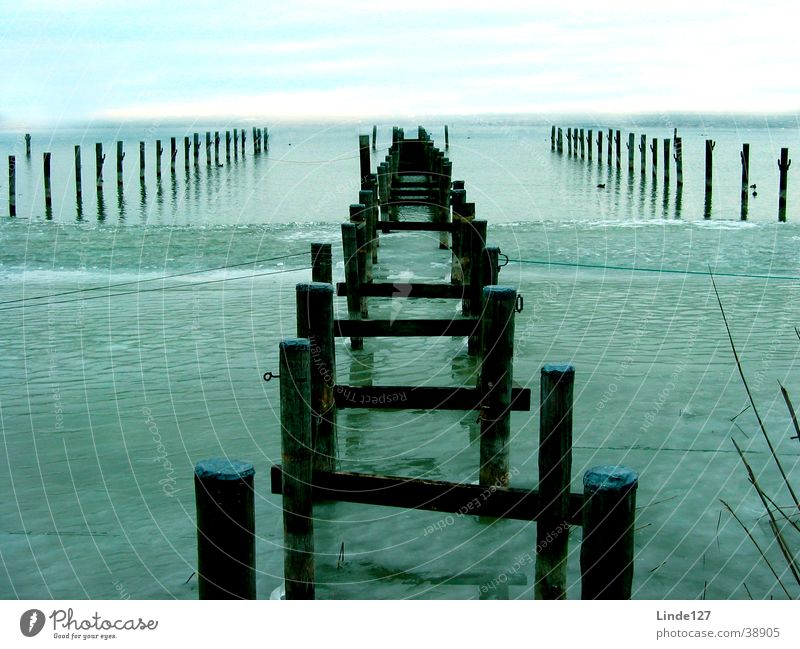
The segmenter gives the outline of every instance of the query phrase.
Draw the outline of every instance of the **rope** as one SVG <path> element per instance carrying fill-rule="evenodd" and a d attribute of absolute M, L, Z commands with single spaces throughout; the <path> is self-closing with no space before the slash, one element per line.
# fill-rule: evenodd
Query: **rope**
<path fill-rule="evenodd" d="M 711 276 L 711 271 L 688 270 L 661 268 L 637 267 L 571 262 L 540 260 L 509 259 L 509 262 L 527 264 L 570 267 L 639 272 L 661 273 L 691 275 Z M 800 281 L 800 276 L 762 274 L 728 273 L 714 271 L 714 277 L 731 277 L 778 280 Z"/>

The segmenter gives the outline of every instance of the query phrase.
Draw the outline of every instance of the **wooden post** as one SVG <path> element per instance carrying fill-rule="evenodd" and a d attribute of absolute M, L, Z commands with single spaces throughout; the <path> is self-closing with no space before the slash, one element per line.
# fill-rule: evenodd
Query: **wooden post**
<path fill-rule="evenodd" d="M 341 223 L 342 232 L 343 252 L 345 271 L 345 282 L 347 286 L 347 296 L 348 316 L 349 320 L 361 320 L 360 295 L 360 290 L 357 237 L 356 230 L 358 226 L 354 223 Z M 363 349 L 363 338 L 351 337 L 351 348 L 355 350 Z"/>
<path fill-rule="evenodd" d="M 715 143 L 713 140 L 707 139 L 705 142 L 705 193 L 706 197 L 711 196 L 712 192 L 713 153 Z"/>
<path fill-rule="evenodd" d="M 579 140 L 580 148 L 580 155 L 581 159 L 585 159 L 585 141 L 584 130 L 582 127 L 580 130 Z"/>
<path fill-rule="evenodd" d="M 96 186 L 98 190 L 102 190 L 103 186 L 103 166 L 105 159 L 105 155 L 103 154 L 102 145 L 101 143 L 96 143 Z"/>
<path fill-rule="evenodd" d="M 310 410 L 308 406 L 310 399 L 310 343 L 308 339 L 290 338 L 282 341 L 279 346 L 280 360 L 281 451 L 284 537 L 284 563 L 285 595 L 287 600 L 302 599 L 315 599 L 315 581 L 312 484 L 313 474 L 311 424 Z"/>
<path fill-rule="evenodd" d="M 9 201 L 9 216 L 12 217 L 16 216 L 16 193 L 15 186 L 16 182 L 15 171 L 15 156 L 9 154 L 8 159 L 8 171 Z"/>
<path fill-rule="evenodd" d="M 441 191 L 441 198 L 439 214 L 439 219 L 441 223 L 451 223 L 451 197 L 452 175 L 452 161 L 446 160 L 442 166 Z M 450 248 L 450 234 L 447 232 L 439 232 L 439 249 L 446 250 Z"/>
<path fill-rule="evenodd" d="M 189 172 L 190 162 L 190 138 L 186 135 L 184 138 L 184 155 L 185 171 Z"/>
<path fill-rule="evenodd" d="M 617 169 L 621 168 L 621 131 L 616 129 L 615 136 L 616 165 Z"/>
<path fill-rule="evenodd" d="M 581 599 L 604 599 L 617 600 L 630 599 L 634 565 L 634 537 L 635 499 L 639 476 L 628 468 L 616 466 L 599 466 L 591 469 L 585 474 L 583 480 L 585 501 L 582 510 L 583 537 L 580 554 L 581 572 Z"/>
<path fill-rule="evenodd" d="M 51 179 L 51 152 L 43 152 L 43 159 L 44 182 L 45 202 L 46 211 L 49 212 L 52 208 Z"/>
<path fill-rule="evenodd" d="M 123 162 L 125 155 L 123 148 L 123 141 L 116 141 L 116 160 L 117 182 L 117 186 L 121 188 L 123 187 L 124 177 L 123 166 Z"/>
<path fill-rule="evenodd" d="M 205 151 L 207 167 L 211 165 L 211 132 L 207 131 L 205 134 Z"/>
<path fill-rule="evenodd" d="M 139 143 L 139 172 L 140 182 L 144 184 L 145 178 L 145 142 L 141 141 Z"/>
<path fill-rule="evenodd" d="M 573 128 L 573 155 L 576 156 L 578 155 L 578 137 L 579 133 L 577 128 Z"/>
<path fill-rule="evenodd" d="M 242 156 L 244 156 L 246 151 L 246 130 L 242 128 L 241 133 L 241 150 Z"/>
<path fill-rule="evenodd" d="M 650 149 L 652 153 L 652 176 L 654 180 L 657 178 L 657 172 L 658 150 L 658 140 L 654 137 L 651 144 Z"/>
<path fill-rule="evenodd" d="M 663 157 L 664 161 L 664 171 L 663 169 L 664 177 L 664 183 L 666 187 L 669 183 L 670 175 L 671 158 L 670 151 L 670 145 L 671 141 L 669 138 L 665 138 L 663 143 L 664 145 Z"/>
<path fill-rule="evenodd" d="M 161 144 L 161 140 L 156 140 L 156 175 L 158 180 L 160 180 L 162 175 L 161 158 L 163 151 Z"/>
<path fill-rule="evenodd" d="M 609 128 L 607 136 L 607 162 L 608 166 L 612 166 L 613 162 L 613 129 Z"/>
<path fill-rule="evenodd" d="M 786 222 L 787 192 L 787 176 L 791 161 L 788 157 L 788 148 L 781 148 L 781 156 L 778 161 L 778 165 L 780 174 L 779 179 L 779 204 L 778 217 L 780 222 Z"/>
<path fill-rule="evenodd" d="M 627 148 L 628 152 L 628 169 L 629 173 L 632 173 L 634 169 L 635 140 L 635 136 L 633 133 L 629 133 L 628 136 Z"/>
<path fill-rule="evenodd" d="M 511 287 L 495 286 L 483 287 L 485 310 L 481 320 L 481 335 L 482 347 L 479 386 L 482 396 L 480 443 L 480 466 L 479 481 L 481 486 L 507 487 L 509 479 L 509 457 L 508 444 L 510 436 L 510 411 L 513 365 L 514 317 L 517 291 Z"/>
<path fill-rule="evenodd" d="M 263 147 L 264 151 L 268 153 L 269 145 L 269 133 L 267 128 L 265 127 L 263 130 Z"/>
<path fill-rule="evenodd" d="M 589 161 L 591 161 L 593 156 L 593 130 L 589 129 L 587 132 L 586 144 L 587 148 L 587 156 Z"/>
<path fill-rule="evenodd" d="M 567 131 L 568 153 L 568 155 L 572 155 L 572 129 L 568 127 Z"/>
<path fill-rule="evenodd" d="M 199 158 L 200 142 L 198 133 L 193 133 L 193 158 L 194 166 L 196 169 L 199 165 Z"/>
<path fill-rule="evenodd" d="M 332 471 L 336 469 L 337 449 L 335 427 L 336 411 L 334 397 L 336 378 L 333 315 L 333 286 L 329 283 L 318 283 L 303 283 L 296 285 L 297 327 L 297 337 L 309 339 L 311 359 L 310 366 L 310 397 L 309 406 L 311 411 L 312 445 L 314 452 L 314 470 Z"/>
<path fill-rule="evenodd" d="M 176 170 L 177 146 L 175 137 L 170 137 L 170 171 L 173 176 Z"/>
<path fill-rule="evenodd" d="M 257 131 L 255 127 L 252 127 L 252 140 L 253 152 L 254 156 L 258 151 L 257 150 L 258 139 L 257 138 Z"/>
<path fill-rule="evenodd" d="M 76 200 L 80 205 L 82 198 L 82 173 L 81 150 L 80 145 L 75 145 L 74 148 L 75 183 L 76 183 Z"/>
<path fill-rule="evenodd" d="M 742 169 L 741 182 L 741 219 L 746 221 L 748 212 L 749 190 L 749 143 L 743 143 L 740 155 Z"/>
<path fill-rule="evenodd" d="M 639 152 L 640 150 L 640 159 L 641 175 L 646 175 L 646 161 L 647 143 L 647 139 L 645 133 L 640 136 Z"/>
<path fill-rule="evenodd" d="M 214 150 L 215 166 L 220 166 L 219 159 L 219 152 L 220 136 L 218 131 L 215 131 L 214 136 Z"/>
<path fill-rule="evenodd" d="M 226 130 L 226 161 L 229 161 L 231 157 L 231 134 L 230 130 Z"/>
<path fill-rule="evenodd" d="M 539 481 L 538 491 L 543 514 L 537 521 L 537 542 L 535 599 L 566 599 L 566 587 L 569 528 L 567 521 L 569 508 L 572 462 L 572 423 L 574 367 L 568 364 L 548 364 L 541 369 L 539 451 L 538 455 Z"/>
<path fill-rule="evenodd" d="M 682 147 L 682 138 L 677 136 L 674 140 L 675 152 L 674 157 L 676 165 L 676 170 L 677 186 L 682 188 L 683 182 L 683 170 Z"/>
<path fill-rule="evenodd" d="M 551 151 L 554 151 L 556 148 L 556 126 L 554 125 L 552 126 L 551 127 L 551 137 L 550 135 L 551 143 Z M 445 128 L 447 128 L 446 125 Z M 446 147 L 447 149 L 447 144 Z"/>
<path fill-rule="evenodd" d="M 25 139 L 26 157 L 30 157 L 31 155 L 31 135 L 26 133 L 24 137 Z"/>
<path fill-rule="evenodd" d="M 312 281 L 332 284 L 332 257 L 331 244 L 321 243 L 311 243 L 312 272 Z"/>
<path fill-rule="evenodd" d="M 198 462 L 194 471 L 194 482 L 197 520 L 198 590 L 199 600 L 234 599 L 256 599 L 255 517 L 254 498 L 254 467 L 251 463 L 225 458 L 215 458 Z"/>
<path fill-rule="evenodd" d="M 463 315 L 476 316 L 480 315 L 481 301 L 480 269 L 482 252 L 486 245 L 487 225 L 486 220 L 471 220 L 464 223 L 462 243 L 461 262 L 463 277 L 463 284 L 465 288 L 462 299 L 462 311 Z M 479 350 L 475 349 L 475 354 Z"/>
<path fill-rule="evenodd" d="M 558 128 L 557 145 L 558 153 L 563 153 L 563 132 L 561 127 Z"/>
<path fill-rule="evenodd" d="M 234 128 L 233 131 L 233 143 L 234 157 L 238 157 L 238 129 Z"/>
<path fill-rule="evenodd" d="M 359 277 L 359 285 L 363 285 L 372 281 L 372 276 L 371 251 L 368 252 L 368 228 L 367 221 L 369 217 L 369 211 L 364 203 L 351 204 L 349 208 L 350 222 L 357 225 L 356 233 L 357 241 L 357 254 Z M 368 309 L 366 296 L 361 296 L 360 303 L 360 308 L 363 319 L 368 317 Z"/>
<path fill-rule="evenodd" d="M 445 124 L 444 127 L 445 147 L 446 150 L 449 149 L 449 128 L 447 124 Z"/>
<path fill-rule="evenodd" d="M 375 256 L 376 246 L 375 248 L 377 227 L 374 205 L 374 192 L 371 188 L 359 191 L 359 203 L 364 205 L 365 207 L 361 218 L 365 225 L 364 232 L 365 260 L 366 281 L 370 283 L 373 279 L 372 263 Z"/>
<path fill-rule="evenodd" d="M 361 182 L 359 187 L 364 190 L 367 186 L 367 181 L 370 171 L 369 135 L 359 135 L 359 142 L 360 174 Z"/>
<path fill-rule="evenodd" d="M 375 151 L 377 147 L 377 126 L 373 124 L 372 131 L 372 149 Z"/>
<path fill-rule="evenodd" d="M 603 131 L 598 129 L 597 138 L 597 149 L 598 163 L 602 163 L 603 136 Z"/>

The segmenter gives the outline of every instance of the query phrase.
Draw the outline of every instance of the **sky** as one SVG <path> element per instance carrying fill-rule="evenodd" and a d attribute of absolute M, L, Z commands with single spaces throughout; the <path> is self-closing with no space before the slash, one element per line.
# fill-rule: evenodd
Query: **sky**
<path fill-rule="evenodd" d="M 512 113 L 781 112 L 800 109 L 800 50 L 796 33 L 798 10 L 785 0 L 751 2 L 700 0 L 639 1 L 615 0 L 541 2 L 404 0 L 394 3 L 361 0 L 256 2 L 191 0 L 0 0 L 0 45 L 4 61 L 0 69 L 0 122 L 13 123 L 107 120 L 259 117 L 309 119 Z"/>

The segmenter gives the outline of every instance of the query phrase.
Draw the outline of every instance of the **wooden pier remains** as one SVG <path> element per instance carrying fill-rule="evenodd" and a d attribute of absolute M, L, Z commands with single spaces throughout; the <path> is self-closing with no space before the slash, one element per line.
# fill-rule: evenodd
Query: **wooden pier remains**
<path fill-rule="evenodd" d="M 543 367 L 539 487 L 533 490 L 510 487 L 508 459 L 512 411 L 532 408 L 530 390 L 513 384 L 514 316 L 521 306 L 515 288 L 498 285 L 498 249 L 487 245 L 486 221 L 475 220 L 475 205 L 467 202 L 463 182 L 452 180 L 452 164 L 434 145 L 427 131 L 420 126 L 416 138 L 406 138 L 403 129 L 395 127 L 389 152 L 373 174 L 371 160 L 360 156 L 361 191 L 342 227 L 345 282 L 331 286 L 330 244 L 312 243 L 312 280 L 297 286 L 297 338 L 283 340 L 279 347 L 282 433 L 282 464 L 271 468 L 271 491 L 283 495 L 286 599 L 306 599 L 315 597 L 313 511 L 314 501 L 342 501 L 483 517 L 538 521 L 539 532 L 551 542 L 539 544 L 535 578 L 536 598 L 562 598 L 566 591 L 566 554 L 569 526 L 580 525 L 591 531 L 592 548 L 582 548 L 583 598 L 630 598 L 632 573 L 633 508 L 623 516 L 618 512 L 635 501 L 636 475 L 624 467 L 596 467 L 584 476 L 584 493 L 570 493 L 573 367 L 551 364 Z M 479 484 L 426 480 L 395 476 L 337 471 L 335 412 L 352 408 L 480 411 L 481 415 Z M 334 337 L 349 337 L 354 349 L 375 337 L 416 337 L 449 336 L 474 338 L 481 370 L 476 386 L 343 386 L 337 382 Z M 462 272 L 449 282 L 400 284 L 379 281 L 378 243 L 393 232 L 445 232 L 453 237 L 452 266 Z M 462 303 L 462 317 L 383 320 L 370 318 L 368 300 L 391 298 L 398 293 L 406 299 L 459 299 Z M 334 294 L 347 298 L 348 319 L 334 319 Z M 429 211 L 427 221 L 404 218 L 410 208 Z"/>

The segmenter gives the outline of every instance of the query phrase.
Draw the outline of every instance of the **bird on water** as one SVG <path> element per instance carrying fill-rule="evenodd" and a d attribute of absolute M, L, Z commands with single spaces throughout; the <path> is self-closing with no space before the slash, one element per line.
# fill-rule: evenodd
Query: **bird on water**
<path fill-rule="evenodd" d="M 597 185 L 597 188 L 605 189 L 606 185 L 605 183 L 602 183 Z"/>

